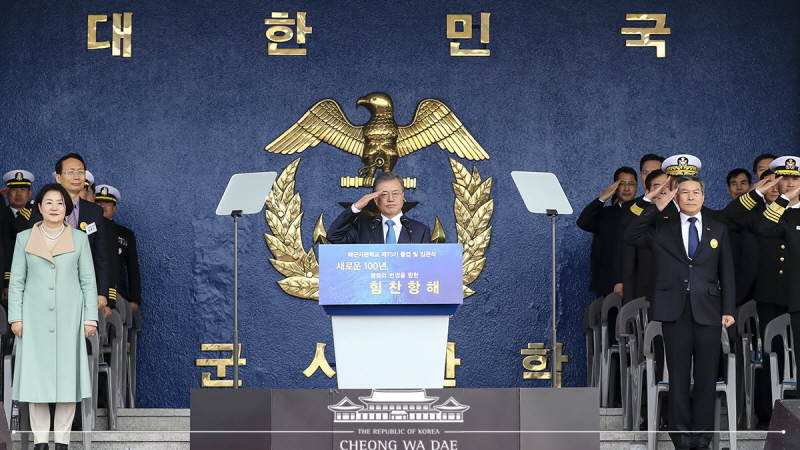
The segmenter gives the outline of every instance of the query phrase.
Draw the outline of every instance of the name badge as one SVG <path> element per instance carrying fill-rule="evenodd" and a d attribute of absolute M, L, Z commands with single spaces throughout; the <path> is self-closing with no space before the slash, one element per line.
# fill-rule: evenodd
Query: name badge
<path fill-rule="evenodd" d="M 94 222 L 88 225 L 87 224 L 86 231 L 87 235 L 90 235 L 97 231 L 97 229 L 96 222 L 95 224 Z"/>

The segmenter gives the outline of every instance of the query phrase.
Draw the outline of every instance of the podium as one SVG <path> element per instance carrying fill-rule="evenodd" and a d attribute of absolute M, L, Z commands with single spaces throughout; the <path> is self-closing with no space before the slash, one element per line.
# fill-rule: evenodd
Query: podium
<path fill-rule="evenodd" d="M 319 246 L 320 303 L 332 320 L 338 389 L 382 389 L 443 388 L 449 318 L 463 301 L 462 244 L 329 244 Z"/>

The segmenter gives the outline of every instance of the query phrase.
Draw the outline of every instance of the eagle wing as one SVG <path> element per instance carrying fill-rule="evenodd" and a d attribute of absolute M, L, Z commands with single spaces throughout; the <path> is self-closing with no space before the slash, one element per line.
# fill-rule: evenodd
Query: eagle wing
<path fill-rule="evenodd" d="M 352 154 L 361 156 L 364 146 L 363 127 L 353 125 L 348 119 L 337 102 L 332 99 L 323 99 L 314 105 L 293 125 L 281 135 L 266 146 L 265 150 L 273 153 L 290 154 L 301 152 L 310 147 L 314 147 L 323 142 Z"/>
<path fill-rule="evenodd" d="M 399 158 L 415 151 L 436 143 L 443 149 L 469 160 L 478 160 L 489 159 L 489 155 L 473 137 L 447 105 L 437 99 L 425 99 L 419 103 L 413 120 L 409 125 L 398 128 L 398 136 L 397 145 Z"/>

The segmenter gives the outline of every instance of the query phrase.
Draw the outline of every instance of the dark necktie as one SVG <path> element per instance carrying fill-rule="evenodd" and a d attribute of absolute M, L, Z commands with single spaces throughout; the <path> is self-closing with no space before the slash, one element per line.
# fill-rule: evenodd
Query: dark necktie
<path fill-rule="evenodd" d="M 696 227 L 697 217 L 691 217 L 687 220 L 690 222 L 689 228 L 688 239 L 688 255 L 690 258 L 694 258 L 699 242 L 698 232 Z"/>
<path fill-rule="evenodd" d="M 388 231 L 386 237 L 386 244 L 396 244 L 397 242 L 394 227 L 393 229 L 394 223 L 392 220 L 387 220 L 386 223 L 388 226 Z"/>

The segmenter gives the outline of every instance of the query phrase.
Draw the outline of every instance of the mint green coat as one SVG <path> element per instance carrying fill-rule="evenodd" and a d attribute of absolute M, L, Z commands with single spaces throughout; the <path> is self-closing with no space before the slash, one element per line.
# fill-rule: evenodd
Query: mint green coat
<path fill-rule="evenodd" d="M 44 237 L 39 229 L 41 222 L 30 229 L 19 233 L 16 240 L 9 287 L 9 321 L 22 320 L 22 338 L 18 338 L 12 398 L 26 402 L 76 402 L 91 396 L 91 382 L 84 333 L 84 320 L 98 320 L 96 283 L 91 252 L 86 233 L 69 228 L 59 237 L 52 252 L 47 249 Z"/>

